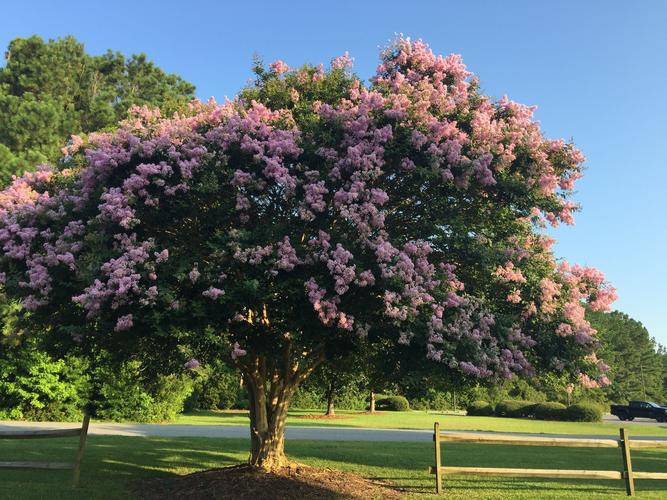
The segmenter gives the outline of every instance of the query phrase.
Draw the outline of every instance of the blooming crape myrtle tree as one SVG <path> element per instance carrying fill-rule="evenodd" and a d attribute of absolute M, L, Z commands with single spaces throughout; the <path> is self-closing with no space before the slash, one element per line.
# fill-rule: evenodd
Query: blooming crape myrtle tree
<path fill-rule="evenodd" d="M 7 294 L 21 300 L 29 321 L 46 329 L 63 346 L 111 351 L 122 357 L 137 357 L 164 365 L 224 356 L 241 370 L 250 395 L 251 463 L 267 468 L 284 464 L 284 427 L 289 401 L 296 388 L 324 361 L 348 352 L 380 345 L 389 358 L 431 365 L 445 376 L 454 372 L 472 380 L 529 375 L 539 368 L 567 372 L 589 386 L 606 383 L 604 364 L 595 357 L 595 332 L 584 318 L 584 303 L 595 309 L 605 309 L 615 294 L 598 271 L 557 262 L 539 225 L 571 223 L 574 206 L 567 198 L 581 172 L 582 155 L 570 144 L 543 138 L 530 109 L 504 98 L 496 102 L 483 95 L 458 56 L 436 57 L 424 43 L 401 38 L 384 51 L 377 73 L 368 87 L 351 73 L 349 57 L 336 58 L 329 69 L 307 66 L 292 70 L 282 61 L 256 68 L 257 82 L 226 105 L 192 103 L 190 111 L 164 119 L 157 110 L 139 108 L 113 132 L 72 139 L 60 164 L 19 178 L 1 195 L 0 237 L 2 277 Z"/>

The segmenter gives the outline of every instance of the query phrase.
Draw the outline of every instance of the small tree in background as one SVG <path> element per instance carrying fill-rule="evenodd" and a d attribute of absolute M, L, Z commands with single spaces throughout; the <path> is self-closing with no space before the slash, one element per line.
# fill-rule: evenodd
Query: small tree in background
<path fill-rule="evenodd" d="M 363 374 L 361 367 L 358 363 L 358 359 L 352 356 L 348 356 L 347 358 L 334 360 L 325 362 L 316 370 L 308 381 L 308 386 L 317 388 L 323 395 L 326 405 L 325 416 L 335 416 L 335 405 L 339 396 L 344 392 L 356 392 L 363 379 Z"/>
<path fill-rule="evenodd" d="M 597 270 L 557 263 L 550 250 L 551 241 L 539 231 L 542 222 L 571 222 L 574 205 L 567 199 L 581 170 L 582 155 L 570 144 L 543 138 L 530 109 L 506 99 L 496 102 L 483 95 L 458 56 L 436 57 L 424 43 L 400 39 L 383 52 L 377 74 L 368 88 L 349 71 L 349 57 L 334 59 L 330 71 L 308 66 L 292 70 L 279 60 L 266 69 L 257 66 L 257 83 L 223 106 L 193 103 L 189 112 L 164 119 L 159 111 L 138 107 L 117 131 L 74 140 L 57 168 L 45 168 L 16 181 L 1 195 L 2 217 L 0 223 L 1 265 L 7 293 L 21 301 L 30 324 L 47 330 L 61 349 L 105 350 L 122 359 L 140 359 L 143 366 L 164 370 L 181 366 L 194 356 L 201 360 L 227 358 L 242 371 L 250 400 L 251 464 L 268 468 L 285 464 L 284 429 L 289 402 L 297 387 L 335 351 L 357 351 L 373 345 L 389 360 L 473 379 L 508 378 L 541 370 L 566 371 L 587 387 L 608 382 L 595 358 L 595 332 L 584 318 L 584 300 L 594 309 L 604 309 L 615 295 Z"/>

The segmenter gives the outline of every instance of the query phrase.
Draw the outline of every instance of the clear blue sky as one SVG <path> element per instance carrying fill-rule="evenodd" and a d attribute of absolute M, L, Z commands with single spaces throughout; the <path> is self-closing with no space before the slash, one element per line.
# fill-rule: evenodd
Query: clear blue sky
<path fill-rule="evenodd" d="M 196 84 L 200 98 L 232 96 L 249 79 L 252 54 L 259 53 L 267 63 L 279 58 L 291 65 L 325 62 L 347 50 L 355 59 L 355 69 L 364 79 L 372 75 L 378 61 L 378 49 L 397 33 L 426 40 L 437 53 L 461 53 L 469 68 L 480 76 L 485 92 L 499 97 L 505 94 L 517 101 L 538 106 L 537 116 L 548 136 L 573 139 L 588 157 L 586 177 L 578 183 L 577 201 L 584 205 L 575 226 L 556 230 L 558 255 L 579 263 L 599 267 L 619 290 L 616 308 L 641 321 L 660 342 L 667 345 L 667 193 L 665 189 L 667 133 L 667 2 L 660 0 L 612 1 L 391 1 L 252 1 L 236 2 L 170 1 L 1 1 L 0 46 L 5 47 L 11 39 L 37 34 L 47 39 L 74 34 L 93 55 L 111 48 L 127 54 L 144 52 L 161 67 Z"/>

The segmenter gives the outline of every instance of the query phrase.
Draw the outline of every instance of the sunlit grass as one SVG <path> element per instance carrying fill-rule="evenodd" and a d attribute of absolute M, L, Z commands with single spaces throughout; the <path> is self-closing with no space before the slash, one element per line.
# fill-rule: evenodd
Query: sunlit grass
<path fill-rule="evenodd" d="M 67 500 L 72 499 L 131 499 L 127 489 L 128 481 L 142 477 L 179 475 L 209 468 L 231 465 L 244 461 L 248 455 L 248 441 L 243 439 L 179 438 L 154 438 L 90 436 L 83 465 L 81 489 L 73 491 L 69 485 L 70 475 L 67 471 L 0 471 L 0 498 L 16 500 L 31 499 Z M 407 497 L 434 498 L 434 479 L 426 470 L 432 463 L 433 447 L 431 443 L 393 443 L 292 441 L 287 443 L 287 452 L 292 460 L 314 466 L 336 468 L 395 483 Z M 447 443 L 443 446 L 443 462 L 448 465 L 585 469 L 621 469 L 620 451 L 616 449 L 513 447 L 506 446 Z M 447 498 L 558 498 L 625 497 L 622 481 L 554 480 L 526 480 L 514 478 L 457 477 L 445 479 Z M 76 442 L 72 438 L 35 441 L 0 441 L 3 460 L 35 459 L 65 461 L 73 458 Z M 667 471 L 667 451 L 635 451 L 633 455 L 635 471 Z M 639 498 L 667 498 L 667 481 L 637 481 Z"/>
<path fill-rule="evenodd" d="M 646 436 L 667 436 L 667 424 L 645 425 L 622 422 L 583 423 L 573 422 L 558 422 L 524 419 L 516 419 L 492 417 L 472 417 L 431 412 L 416 411 L 404 412 L 382 412 L 375 415 L 351 411 L 338 411 L 337 415 L 345 417 L 340 419 L 314 420 L 298 418 L 307 414 L 321 414 L 321 411 L 291 410 L 288 425 L 294 427 L 347 427 L 370 428 L 421 429 L 432 429 L 434 421 L 439 421 L 443 429 L 456 430 L 470 430 L 510 432 L 580 434 L 601 435 L 618 435 L 620 426 L 628 428 L 631 435 Z M 200 411 L 179 416 L 174 423 L 190 425 L 248 425 L 248 418 L 246 413 L 217 411 Z"/>

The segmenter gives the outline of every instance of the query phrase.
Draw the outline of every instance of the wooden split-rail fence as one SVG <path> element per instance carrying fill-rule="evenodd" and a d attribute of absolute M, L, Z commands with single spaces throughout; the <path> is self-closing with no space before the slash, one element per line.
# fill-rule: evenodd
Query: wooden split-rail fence
<path fill-rule="evenodd" d="M 9 439 L 39 439 L 44 438 L 79 437 L 79 443 L 74 463 L 56 462 L 17 462 L 5 461 L 0 462 L 0 468 L 37 469 L 43 469 L 60 470 L 73 469 L 73 475 L 72 480 L 74 488 L 79 485 L 80 478 L 81 462 L 83 457 L 90 419 L 87 413 L 84 416 L 81 428 L 50 430 L 41 430 L 21 431 L 17 432 L 11 431 L 4 431 L 0 432 L 0 440 Z"/>
<path fill-rule="evenodd" d="M 631 449 L 667 448 L 667 441 L 637 439 L 631 440 L 626 429 L 621 427 L 619 439 L 608 438 L 593 439 L 583 438 L 571 438 L 482 434 L 459 432 L 443 432 L 437 421 L 434 425 L 435 459 L 435 467 L 430 467 L 429 472 L 435 474 L 437 494 L 442 494 L 442 483 L 444 475 L 490 475 L 512 477 L 532 477 L 624 480 L 628 497 L 635 494 L 634 479 L 643 479 L 667 480 L 667 473 L 632 471 Z M 448 466 L 444 466 L 441 445 L 442 441 L 455 442 L 532 446 L 583 447 L 602 448 L 620 448 L 623 461 L 623 470 L 590 470 L 503 468 Z"/>

